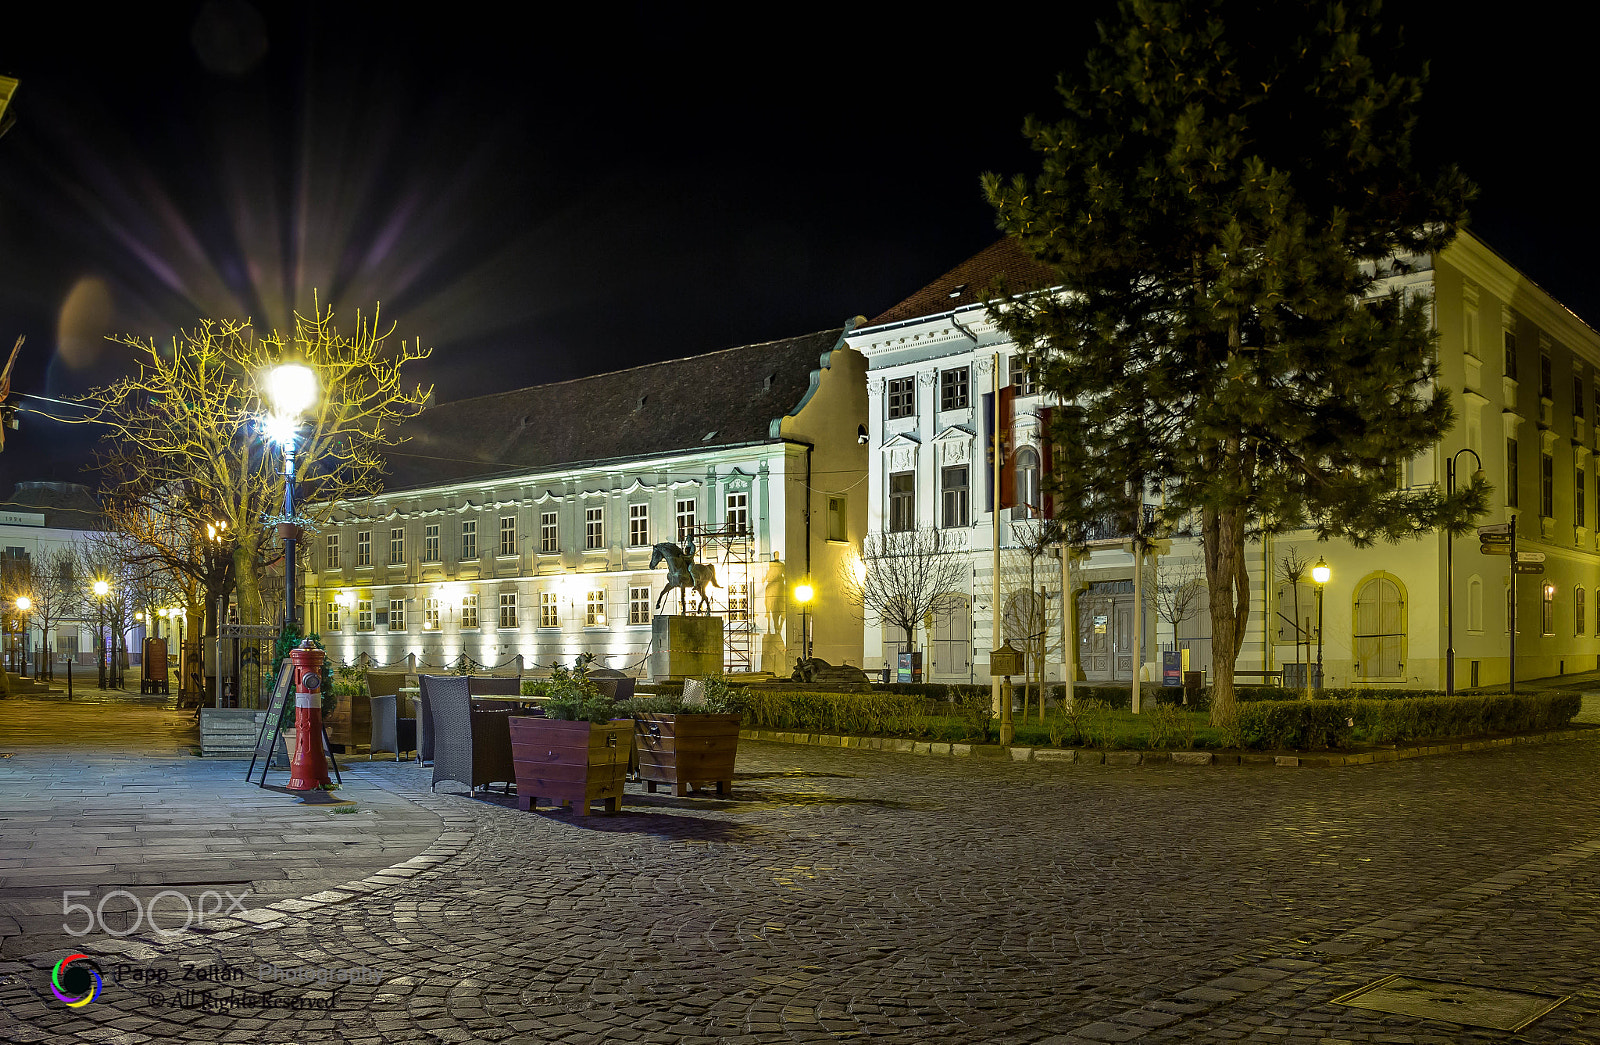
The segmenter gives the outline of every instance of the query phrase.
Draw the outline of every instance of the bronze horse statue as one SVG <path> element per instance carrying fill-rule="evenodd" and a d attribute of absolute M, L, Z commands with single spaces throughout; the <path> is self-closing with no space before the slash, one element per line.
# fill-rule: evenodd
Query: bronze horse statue
<path fill-rule="evenodd" d="M 706 589 L 710 587 L 722 587 L 718 581 L 714 564 L 695 562 L 692 542 L 686 550 L 673 543 L 659 543 L 654 546 L 649 568 L 654 569 L 664 561 L 667 565 L 668 577 L 654 607 L 659 611 L 667 593 L 676 587 L 680 592 L 680 612 L 686 612 L 686 590 L 692 588 L 697 591 L 701 599 L 700 612 L 708 612 L 711 604 Z"/>

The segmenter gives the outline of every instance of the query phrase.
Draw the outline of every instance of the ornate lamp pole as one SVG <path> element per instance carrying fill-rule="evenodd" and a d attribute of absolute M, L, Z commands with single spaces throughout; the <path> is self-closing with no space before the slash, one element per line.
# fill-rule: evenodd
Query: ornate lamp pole
<path fill-rule="evenodd" d="M 1446 662 L 1446 696 L 1453 695 L 1455 675 L 1455 651 L 1453 641 L 1453 612 L 1454 590 L 1453 555 L 1454 535 L 1446 534 L 1447 565 L 1447 639 Z M 1478 466 L 1473 476 L 1474 483 L 1482 481 L 1484 476 L 1481 459 L 1475 451 L 1463 447 L 1447 460 L 1447 496 L 1455 493 L 1456 461 L 1463 454 L 1470 454 Z"/>
<path fill-rule="evenodd" d="M 1331 576 L 1331 571 L 1323 556 L 1319 556 L 1318 562 L 1313 566 L 1312 575 L 1316 584 L 1317 604 L 1317 633 L 1318 639 L 1317 652 L 1316 687 L 1319 691 L 1324 687 L 1323 668 L 1323 600 L 1325 586 Z"/>
<path fill-rule="evenodd" d="M 802 581 L 794 590 L 794 595 L 802 610 L 802 626 L 801 643 L 802 659 L 808 661 L 811 657 L 809 626 L 809 604 L 814 596 L 814 590 L 809 581 Z"/>
<path fill-rule="evenodd" d="M 105 601 L 110 592 L 110 585 L 103 578 L 93 581 L 92 592 L 96 602 L 96 632 L 97 640 L 98 688 L 104 690 L 107 684 L 106 641 L 104 622 L 104 609 Z"/>
<path fill-rule="evenodd" d="M 18 673 L 27 674 L 26 659 L 26 643 L 29 627 L 29 614 L 32 604 L 31 598 L 25 595 L 19 595 L 14 602 L 20 618 L 20 626 L 19 630 L 21 638 L 19 644 L 18 658 L 23 664 Z"/>
<path fill-rule="evenodd" d="M 267 379 L 267 388 L 274 412 L 267 420 L 268 436 L 281 447 L 284 457 L 285 488 L 283 517 L 278 523 L 279 534 L 284 543 L 285 571 L 285 629 L 293 627 L 296 619 L 295 567 L 296 563 L 296 545 L 300 532 L 294 504 L 295 473 L 294 458 L 300 415 L 315 402 L 317 394 L 317 377 L 310 368 L 301 364 L 283 364 L 271 369 Z"/>

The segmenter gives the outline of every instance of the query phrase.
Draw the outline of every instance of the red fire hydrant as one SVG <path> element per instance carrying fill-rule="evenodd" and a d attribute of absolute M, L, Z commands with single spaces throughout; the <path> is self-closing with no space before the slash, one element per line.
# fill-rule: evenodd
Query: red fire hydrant
<path fill-rule="evenodd" d="M 308 639 L 288 654 L 294 669 L 296 746 L 288 786 L 289 790 L 308 791 L 328 788 L 331 784 L 324 748 L 321 708 L 322 668 L 325 654 Z"/>

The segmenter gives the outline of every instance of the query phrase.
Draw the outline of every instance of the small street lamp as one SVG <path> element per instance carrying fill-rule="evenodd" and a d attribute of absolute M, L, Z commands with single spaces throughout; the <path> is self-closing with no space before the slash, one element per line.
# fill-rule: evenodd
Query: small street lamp
<path fill-rule="evenodd" d="M 98 688 L 102 690 L 107 689 L 107 669 L 105 623 L 104 618 L 105 602 L 110 592 L 110 584 L 101 578 L 93 582 L 91 590 L 96 603 L 97 664 L 98 668 Z"/>
<path fill-rule="evenodd" d="M 814 590 L 809 581 L 802 581 L 794 590 L 795 599 L 800 604 L 802 611 L 802 632 L 801 639 L 802 659 L 807 661 L 811 660 L 811 647 L 809 629 L 809 604 L 814 596 Z"/>
<path fill-rule="evenodd" d="M 18 661 L 22 661 L 22 666 L 19 671 L 26 674 L 26 641 L 29 629 L 28 616 L 32 606 L 32 599 L 26 595 L 19 595 L 15 601 L 15 607 L 21 617 L 19 630 L 21 635 L 20 646 L 17 654 L 14 658 L 14 664 Z"/>
<path fill-rule="evenodd" d="M 1324 589 L 1331 576 L 1331 571 L 1323 556 L 1319 556 L 1319 559 L 1312 569 L 1312 575 L 1316 585 L 1317 607 L 1317 650 L 1316 686 L 1319 691 L 1324 687 L 1323 668 L 1323 609 Z"/>
<path fill-rule="evenodd" d="M 265 421 L 268 437 L 279 445 L 283 452 L 285 481 L 284 514 L 278 525 L 279 534 L 284 543 L 285 579 L 285 630 L 292 628 L 296 622 L 295 569 L 296 543 L 300 534 L 294 503 L 295 472 L 294 461 L 297 433 L 301 414 L 315 402 L 318 390 L 315 372 L 305 365 L 290 363 L 274 367 L 267 375 L 267 392 L 275 412 Z"/>

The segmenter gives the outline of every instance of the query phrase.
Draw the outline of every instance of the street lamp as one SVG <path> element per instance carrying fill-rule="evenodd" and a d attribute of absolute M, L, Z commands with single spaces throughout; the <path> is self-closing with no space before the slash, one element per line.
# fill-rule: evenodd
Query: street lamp
<path fill-rule="evenodd" d="M 32 605 L 31 599 L 25 595 L 19 595 L 15 601 L 15 606 L 21 617 L 21 640 L 20 644 L 21 648 L 13 661 L 26 658 L 26 640 L 28 632 L 28 615 Z"/>
<path fill-rule="evenodd" d="M 808 581 L 802 581 L 794 590 L 795 599 L 801 605 L 802 613 L 802 659 L 809 661 L 811 657 L 809 626 L 809 604 L 814 596 L 814 589 Z"/>
<path fill-rule="evenodd" d="M 1446 534 L 1447 565 L 1447 638 L 1446 661 L 1446 696 L 1452 696 L 1454 692 L 1455 668 L 1455 652 L 1453 642 L 1453 613 L 1454 591 L 1453 556 L 1454 534 Z M 1456 460 L 1463 454 L 1470 454 L 1478 466 L 1472 477 L 1474 485 L 1484 481 L 1486 477 L 1482 465 L 1481 459 L 1476 452 L 1468 448 L 1462 448 L 1447 460 L 1446 478 L 1447 482 L 1447 498 L 1455 493 Z"/>
<path fill-rule="evenodd" d="M 314 371 L 305 365 L 289 363 L 274 367 L 267 375 L 267 392 L 275 412 L 266 420 L 266 430 L 269 438 L 281 447 L 284 457 L 285 488 L 283 517 L 277 526 L 284 544 L 285 578 L 285 629 L 293 628 L 296 620 L 295 571 L 296 543 L 300 535 L 294 508 L 294 456 L 300 415 L 315 402 L 317 395 L 317 380 Z"/>
<path fill-rule="evenodd" d="M 110 592 L 110 585 L 104 579 L 98 579 L 93 582 L 91 590 L 96 602 L 97 645 L 98 689 L 105 690 L 107 685 L 106 642 L 104 616 L 105 601 Z"/>
<path fill-rule="evenodd" d="M 1324 558 L 1319 555 L 1319 559 L 1312 569 L 1312 575 L 1316 585 L 1317 607 L 1317 636 L 1318 640 L 1316 678 L 1316 687 L 1320 690 L 1324 687 L 1323 668 L 1323 599 L 1325 586 L 1331 576 L 1331 571 Z"/>

